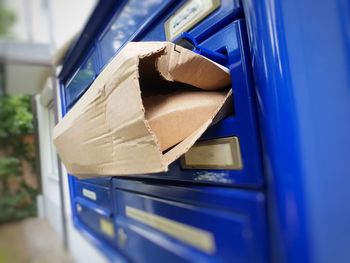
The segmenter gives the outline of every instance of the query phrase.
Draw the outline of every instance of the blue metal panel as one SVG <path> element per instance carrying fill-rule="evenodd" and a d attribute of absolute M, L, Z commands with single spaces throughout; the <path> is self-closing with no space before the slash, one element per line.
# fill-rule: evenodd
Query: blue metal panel
<path fill-rule="evenodd" d="M 110 185 L 111 177 L 105 177 L 101 178 L 96 178 L 82 179 L 76 178 L 77 181 L 81 181 L 81 182 L 93 184 L 106 187 L 110 187 Z"/>
<path fill-rule="evenodd" d="M 202 41 L 206 38 L 210 36 L 218 31 L 235 20 L 243 17 L 242 6 L 239 0 L 225 1 L 221 1 L 220 7 L 201 22 L 189 31 L 198 41 Z M 145 30 L 135 37 L 134 41 L 152 41 L 156 40 L 161 41 L 165 41 L 166 39 L 164 28 L 164 24 L 167 19 L 180 7 L 187 1 L 176 1 L 178 5 L 175 5 L 164 14 L 158 18 L 157 24 L 155 24 Z"/>
<path fill-rule="evenodd" d="M 98 185 L 89 183 L 83 182 L 80 180 L 75 180 L 74 185 L 75 183 L 75 196 L 79 198 L 84 199 L 95 204 L 99 206 L 107 211 L 111 212 L 112 210 L 112 204 L 111 189 L 108 187 L 102 187 Z"/>
<path fill-rule="evenodd" d="M 106 244 L 103 239 L 101 240 L 97 237 L 95 232 L 91 231 L 89 227 L 88 227 L 83 223 L 81 221 L 78 217 L 73 217 L 73 221 L 75 228 L 83 234 L 85 238 L 89 241 L 91 245 L 102 251 L 107 260 L 111 262 L 125 263 L 130 262 L 125 258 L 126 257 L 114 249 L 112 245 L 107 242 Z"/>
<path fill-rule="evenodd" d="M 191 187 L 168 185 L 161 184 L 157 185 L 125 180 L 114 179 L 115 195 L 116 226 L 131 234 L 120 249 L 130 257 L 132 261 L 141 262 L 153 262 L 176 261 L 181 257 L 183 261 L 194 262 L 224 262 L 268 262 L 267 253 L 268 255 L 266 229 L 265 206 L 264 194 L 245 190 L 233 190 L 201 186 Z M 153 215 L 160 216 L 190 226 L 207 231 L 214 236 L 216 250 L 212 253 L 204 252 L 172 237 L 161 231 L 129 217 L 126 211 L 127 207 L 135 208 Z M 169 251 L 162 258 L 163 250 Z M 135 248 L 138 252 L 134 253 Z"/>
<path fill-rule="evenodd" d="M 112 226 L 113 224 L 112 220 L 109 216 L 99 212 L 93 209 L 80 200 L 80 201 L 75 202 L 75 205 L 77 209 L 77 216 L 80 220 L 79 221 L 89 228 L 90 232 L 94 233 L 98 237 L 106 241 L 112 245 L 115 243 L 114 240 L 115 236 L 114 235 L 112 236 L 108 235 L 102 231 L 101 224 L 101 220 L 105 220 L 105 222 L 109 222 Z"/>
<path fill-rule="evenodd" d="M 350 200 L 350 192 L 348 188 L 350 181 L 350 164 L 349 160 L 350 138 L 350 74 L 349 16 L 350 6 L 349 1 L 334 0 L 314 1 L 297 1 L 283 0 L 257 1 L 245 0 L 244 7 L 248 26 L 253 66 L 259 100 L 259 105 L 264 148 L 265 164 L 268 183 L 267 187 L 270 203 L 271 233 L 274 262 L 345 262 L 350 260 L 350 251 L 348 247 L 350 240 L 350 209 L 346 200 Z"/>

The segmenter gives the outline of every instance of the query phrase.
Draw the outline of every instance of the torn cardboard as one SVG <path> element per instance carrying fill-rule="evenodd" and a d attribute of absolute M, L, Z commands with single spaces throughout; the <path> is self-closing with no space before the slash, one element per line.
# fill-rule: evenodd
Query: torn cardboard
<path fill-rule="evenodd" d="M 150 173 L 167 171 L 168 165 L 185 153 L 215 120 L 221 118 L 232 109 L 229 87 L 230 81 L 229 75 L 226 71 L 207 59 L 186 49 L 168 42 L 130 42 L 123 49 L 105 68 L 87 91 L 54 129 L 54 143 L 58 153 L 68 172 L 79 177 L 91 177 Z"/>

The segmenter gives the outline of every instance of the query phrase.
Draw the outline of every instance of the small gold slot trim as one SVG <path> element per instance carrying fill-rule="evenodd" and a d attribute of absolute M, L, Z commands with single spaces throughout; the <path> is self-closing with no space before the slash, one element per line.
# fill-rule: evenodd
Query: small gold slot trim
<path fill-rule="evenodd" d="M 229 137 L 225 138 L 215 139 L 203 141 L 198 142 L 190 148 L 188 152 L 184 154 L 181 158 L 181 164 L 183 168 L 194 169 L 223 169 L 240 170 L 243 168 L 243 164 L 241 156 L 239 141 L 238 137 Z"/>

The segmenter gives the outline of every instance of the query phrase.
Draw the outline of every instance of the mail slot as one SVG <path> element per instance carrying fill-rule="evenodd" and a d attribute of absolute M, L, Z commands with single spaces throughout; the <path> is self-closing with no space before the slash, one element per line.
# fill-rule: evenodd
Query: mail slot
<path fill-rule="evenodd" d="M 107 214 L 100 213 L 100 212 L 89 207 L 81 202 L 78 201 L 74 203 L 77 214 L 78 219 L 96 235 L 109 243 L 113 244 L 115 236 L 115 228 L 111 219 Z"/>
<path fill-rule="evenodd" d="M 94 184 L 87 183 L 77 180 L 76 180 L 74 184 L 75 186 L 75 190 L 76 198 L 85 200 L 88 204 L 90 203 L 99 207 L 106 210 L 107 211 L 111 212 L 112 208 L 111 195 L 110 189 L 108 187 L 104 187 Z"/>
<path fill-rule="evenodd" d="M 155 185 L 134 181 L 113 179 L 116 215 L 115 220 L 117 232 L 122 232 L 124 236 L 123 240 L 119 242 L 118 247 L 134 262 L 160 262 L 168 260 L 192 262 L 200 262 L 208 260 L 220 262 L 268 262 L 264 248 L 266 243 L 265 212 L 265 196 L 261 193 L 244 190 L 232 190 L 203 187 L 196 187 L 192 188 L 187 186 Z M 227 203 L 225 204 L 218 200 L 225 196 Z"/>

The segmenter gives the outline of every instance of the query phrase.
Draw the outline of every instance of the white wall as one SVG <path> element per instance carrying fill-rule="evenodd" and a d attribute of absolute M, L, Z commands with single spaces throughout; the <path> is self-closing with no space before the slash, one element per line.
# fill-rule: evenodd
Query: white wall
<path fill-rule="evenodd" d="M 91 13 L 97 1 L 95 0 L 51 0 L 51 9 L 53 29 L 53 34 L 54 46 L 58 48 L 65 44 L 69 40 L 82 29 Z"/>
<path fill-rule="evenodd" d="M 60 183 L 59 179 L 57 158 L 52 141 L 52 130 L 55 124 L 55 118 L 53 98 L 53 92 L 52 79 L 49 78 L 42 92 L 35 97 L 37 112 L 39 137 L 40 157 L 41 180 L 42 184 L 42 207 L 41 208 L 43 216 L 48 219 L 49 222 L 56 231 L 59 236 L 63 239 L 63 231 L 61 195 L 59 188 Z"/>
<path fill-rule="evenodd" d="M 11 36 L 7 39 L 1 38 L 0 45 L 0 57 L 6 61 L 4 74 L 6 92 L 10 94 L 33 94 L 40 93 L 45 80 L 51 73 L 53 65 L 59 62 L 61 55 L 66 49 L 68 43 L 78 34 L 85 24 L 91 13 L 97 1 L 95 0 L 5 0 L 6 8 L 13 11 L 16 17 L 15 23 L 11 30 Z"/>
<path fill-rule="evenodd" d="M 39 93 L 42 89 L 41 85 L 46 82 L 45 80 L 52 70 L 52 69 L 46 66 L 42 66 L 19 64 L 6 64 L 4 69 L 6 76 L 6 90 L 8 94 L 35 94 Z"/>
<path fill-rule="evenodd" d="M 98 0 L 4 0 L 7 8 L 14 11 L 16 15 L 16 20 L 11 30 L 11 38 L 16 41 L 25 42 L 43 43 L 52 44 L 54 49 L 60 48 L 63 45 L 82 29 L 86 22 L 97 1 Z"/>
<path fill-rule="evenodd" d="M 16 19 L 15 23 L 11 29 L 11 36 L 14 40 L 22 42 L 49 43 L 50 43 L 50 25 L 48 22 L 48 7 L 47 2 L 51 0 L 5 0 L 5 4 L 10 10 L 14 11 L 16 15 Z"/>

